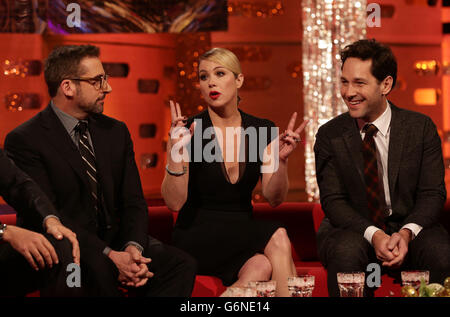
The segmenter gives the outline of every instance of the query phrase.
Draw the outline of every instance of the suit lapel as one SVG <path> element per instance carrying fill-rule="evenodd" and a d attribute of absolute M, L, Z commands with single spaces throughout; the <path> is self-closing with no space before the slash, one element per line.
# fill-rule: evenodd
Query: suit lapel
<path fill-rule="evenodd" d="M 107 129 L 102 125 L 98 118 L 91 116 L 89 119 L 89 132 L 92 140 L 95 156 L 97 168 L 97 172 L 99 179 L 102 182 L 103 188 L 106 182 L 104 181 L 104 177 L 109 174 L 106 172 L 110 170 L 110 155 L 106 141 L 107 140 L 111 139 Z"/>
<path fill-rule="evenodd" d="M 391 120 L 390 137 L 389 143 L 388 164 L 388 170 L 389 186 L 391 197 L 397 180 L 398 172 L 402 155 L 403 147 L 405 136 L 404 119 L 401 113 L 397 107 L 391 103 L 392 116 Z"/>
<path fill-rule="evenodd" d="M 362 148 L 362 141 L 361 136 L 358 130 L 355 120 L 348 116 L 348 123 L 344 125 L 344 129 L 343 136 L 347 149 L 350 154 L 357 172 L 363 184 L 365 183 L 364 176 L 364 162 L 361 150 Z"/>
<path fill-rule="evenodd" d="M 49 105 L 45 110 L 41 112 L 42 119 L 41 121 L 46 134 L 46 138 L 54 148 L 71 166 L 75 172 L 89 189 L 90 187 L 86 176 L 86 172 L 83 166 L 82 160 L 78 149 L 62 124 Z"/>

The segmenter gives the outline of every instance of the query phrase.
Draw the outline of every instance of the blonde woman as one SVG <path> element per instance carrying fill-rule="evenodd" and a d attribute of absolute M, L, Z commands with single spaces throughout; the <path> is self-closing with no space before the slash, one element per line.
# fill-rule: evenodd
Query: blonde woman
<path fill-rule="evenodd" d="M 252 219 L 252 192 L 261 176 L 263 195 L 272 206 L 279 205 L 286 197 L 289 185 L 287 172 L 288 158 L 300 140 L 300 134 L 307 122 L 294 130 L 297 113 L 292 114 L 287 130 L 279 136 L 274 131 L 275 124 L 269 120 L 257 118 L 238 109 L 238 91 L 244 80 L 239 61 L 232 51 L 221 48 L 214 48 L 200 57 L 199 68 L 200 90 L 208 105 L 206 110 L 188 119 L 182 115 L 180 106 L 171 101 L 172 128 L 167 148 L 168 153 L 166 171 L 162 186 L 162 194 L 168 207 L 180 213 L 173 234 L 173 244 L 192 255 L 198 261 L 198 274 L 218 276 L 226 286 L 246 286 L 249 281 L 277 280 L 277 296 L 288 296 L 287 277 L 297 275 L 292 257 L 290 241 L 285 229 L 277 224 Z"/>

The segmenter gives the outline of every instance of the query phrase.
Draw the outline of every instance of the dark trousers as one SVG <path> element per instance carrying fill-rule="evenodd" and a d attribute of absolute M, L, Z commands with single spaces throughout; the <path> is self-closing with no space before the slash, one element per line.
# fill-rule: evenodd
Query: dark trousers
<path fill-rule="evenodd" d="M 174 247 L 165 244 L 154 238 L 148 237 L 147 244 L 144 248 L 143 256 L 152 260 L 148 265 L 149 271 L 153 272 L 154 276 L 148 280 L 145 285 L 137 288 L 130 287 L 126 288 L 131 296 L 162 297 L 190 297 L 194 285 L 196 270 L 196 262 L 190 255 Z M 81 246 L 81 263 L 82 279 L 89 296 L 123 296 L 118 288 L 120 284 L 118 280 L 119 273 L 113 262 L 106 256 L 97 252 L 93 252 L 88 248 Z"/>
<path fill-rule="evenodd" d="M 378 263 L 381 267 L 381 262 L 377 259 L 373 248 L 362 235 L 354 232 L 333 227 L 330 223 L 328 219 L 324 219 L 318 231 L 317 236 L 318 251 L 321 262 L 327 270 L 328 278 L 327 276 L 328 291 L 330 296 L 339 296 L 339 290 L 337 282 L 337 273 L 340 272 L 366 271 L 368 263 Z M 430 283 L 438 283 L 442 284 L 444 280 L 450 273 L 450 239 L 449 235 L 441 225 L 438 224 L 429 228 L 425 228 L 408 244 L 408 252 L 402 265 L 397 271 L 402 270 L 426 270 L 430 271 Z M 369 289 L 366 282 L 364 293 L 365 296 L 373 295 L 374 289 Z"/>
<path fill-rule="evenodd" d="M 24 296 L 29 293 L 40 289 L 40 296 L 80 296 L 82 290 L 75 287 L 69 287 L 66 282 L 67 278 L 70 273 L 66 270 L 68 265 L 73 262 L 71 243 L 66 238 L 60 241 L 45 233 L 46 237 L 54 247 L 58 257 L 59 263 L 51 268 L 40 269 L 36 271 L 32 268 L 25 258 L 9 244 L 5 243 L 0 244 L 0 297 L 6 296 L 11 297 Z"/>

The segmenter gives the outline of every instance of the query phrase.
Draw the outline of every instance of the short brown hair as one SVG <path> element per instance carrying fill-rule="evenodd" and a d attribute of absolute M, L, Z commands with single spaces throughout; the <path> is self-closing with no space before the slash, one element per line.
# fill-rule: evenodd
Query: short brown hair
<path fill-rule="evenodd" d="M 397 77 L 397 61 L 390 48 L 378 42 L 374 39 L 369 39 L 371 40 L 363 39 L 346 46 L 341 52 L 342 68 L 347 58 L 351 57 L 358 58 L 364 61 L 370 59 L 372 62 L 371 69 L 371 73 L 379 82 L 383 81 L 386 77 L 391 76 L 393 79 L 392 89 L 395 85 Z"/>
<path fill-rule="evenodd" d="M 45 62 L 44 75 L 48 87 L 48 91 L 51 97 L 55 97 L 60 84 L 64 79 L 71 78 L 75 78 L 81 76 L 81 70 L 79 67 L 80 61 L 86 57 L 99 57 L 100 51 L 98 47 L 91 45 L 71 45 L 69 46 L 61 46 L 54 49 L 49 55 Z"/>

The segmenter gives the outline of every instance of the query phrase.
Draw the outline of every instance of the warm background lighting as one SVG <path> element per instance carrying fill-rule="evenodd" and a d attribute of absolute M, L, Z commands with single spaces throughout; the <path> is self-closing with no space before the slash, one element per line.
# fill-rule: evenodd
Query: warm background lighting
<path fill-rule="evenodd" d="M 439 64 L 440 63 L 435 60 L 431 60 L 427 61 L 417 61 L 415 64 L 415 70 L 417 74 L 422 75 L 437 75 L 439 71 Z"/>
<path fill-rule="evenodd" d="M 416 105 L 425 106 L 433 106 L 437 104 L 439 99 L 439 94 L 440 96 L 439 90 L 438 90 L 434 88 L 424 88 L 420 89 L 416 89 L 414 92 L 414 101 Z"/>

